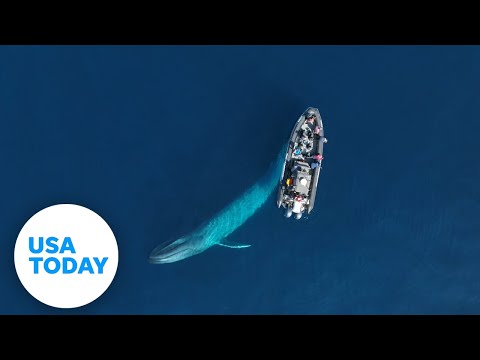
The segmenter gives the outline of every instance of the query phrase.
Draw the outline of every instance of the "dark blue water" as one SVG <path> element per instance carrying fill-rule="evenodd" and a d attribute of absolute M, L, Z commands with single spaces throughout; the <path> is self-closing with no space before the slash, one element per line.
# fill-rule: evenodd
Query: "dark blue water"
<path fill-rule="evenodd" d="M 2 165 L 0 215 L 0 314 L 480 314 L 480 168 L 478 158 L 480 151 L 480 47 L 446 46 L 292 46 L 22 47 L 0 47 L 0 159 Z M 99 299 L 79 309 L 63 310 L 48 307 L 29 295 L 18 280 L 13 263 L 14 244 L 21 227 L 36 212 L 55 203 L 74 203 L 88 207 L 103 217 L 114 231 L 119 247 L 119 267 L 112 285 Z M 198 255 L 173 264 L 153 265 L 146 261 L 151 250 L 160 243 L 190 233 L 260 179 L 288 137 L 294 123 L 308 105 L 320 108 L 328 141 L 315 210 L 306 220 L 285 219 L 272 198 L 230 238 L 253 246 L 244 250 L 215 246 Z"/>

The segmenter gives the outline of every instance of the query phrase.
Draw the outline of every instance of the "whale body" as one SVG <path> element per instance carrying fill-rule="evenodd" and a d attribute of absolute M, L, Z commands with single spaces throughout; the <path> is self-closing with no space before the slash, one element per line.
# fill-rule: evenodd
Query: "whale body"
<path fill-rule="evenodd" d="M 170 263 L 185 259 L 202 252 L 215 245 L 225 246 L 231 248 L 245 248 L 251 246 L 248 244 L 240 244 L 227 240 L 228 236 L 241 226 L 261 208 L 278 184 L 282 172 L 285 155 L 286 145 L 285 145 L 269 168 L 266 174 L 259 181 L 249 188 L 240 196 L 197 229 L 190 234 L 182 237 L 172 242 L 170 241 L 165 242 L 155 247 L 150 254 L 148 261 L 153 264 L 159 264 Z"/>

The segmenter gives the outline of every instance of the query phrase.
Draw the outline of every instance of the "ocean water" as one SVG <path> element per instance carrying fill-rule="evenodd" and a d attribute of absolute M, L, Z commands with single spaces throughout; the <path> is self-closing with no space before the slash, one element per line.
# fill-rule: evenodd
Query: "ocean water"
<path fill-rule="evenodd" d="M 477 157 L 480 153 L 480 46 L 0 46 L 0 159 L 2 164 L 0 215 L 0 314 L 480 314 L 480 167 Z M 13 262 L 13 248 L 21 227 L 35 212 L 56 203 L 74 203 L 88 207 L 103 217 L 115 233 L 119 248 L 118 272 L 109 289 L 93 303 L 74 310 L 53 309 L 31 297 L 19 282 Z M 157 244 L 188 234 L 227 206 L 263 177 L 287 139 L 296 120 L 309 105 L 320 108 L 327 138 L 315 210 L 301 221 L 285 218 L 272 197 L 229 238 L 234 242 L 252 244 L 250 248 L 236 249 L 215 246 L 202 253 L 173 264 L 149 265 L 148 256 Z"/>

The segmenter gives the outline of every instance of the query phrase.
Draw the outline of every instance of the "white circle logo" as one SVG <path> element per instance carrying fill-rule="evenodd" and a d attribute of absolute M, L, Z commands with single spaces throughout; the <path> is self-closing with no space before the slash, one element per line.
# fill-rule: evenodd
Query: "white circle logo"
<path fill-rule="evenodd" d="M 27 291 L 40 302 L 56 308 L 74 308 L 83 306 L 95 300 L 105 292 L 113 280 L 117 270 L 118 262 L 118 249 L 115 237 L 109 226 L 101 217 L 91 210 L 78 205 L 68 204 L 60 204 L 45 208 L 37 213 L 28 220 L 19 233 L 14 250 L 14 260 L 17 274 L 21 282 Z"/>

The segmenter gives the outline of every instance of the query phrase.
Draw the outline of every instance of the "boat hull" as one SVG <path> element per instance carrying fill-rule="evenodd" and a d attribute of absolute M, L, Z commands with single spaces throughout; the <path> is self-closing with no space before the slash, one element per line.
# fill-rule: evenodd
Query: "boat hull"
<path fill-rule="evenodd" d="M 277 197 L 277 205 L 279 208 L 283 205 L 287 210 L 295 205 L 296 210 L 299 205 L 295 203 L 296 199 L 302 197 L 302 213 L 310 214 L 314 208 L 320 174 L 322 165 L 324 145 L 327 141 L 324 134 L 323 122 L 318 108 L 309 107 L 304 111 L 295 124 L 289 138 L 282 171 L 278 186 Z M 314 132 L 312 135 L 310 131 Z"/>

